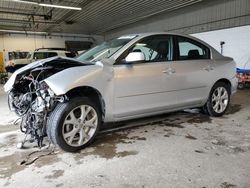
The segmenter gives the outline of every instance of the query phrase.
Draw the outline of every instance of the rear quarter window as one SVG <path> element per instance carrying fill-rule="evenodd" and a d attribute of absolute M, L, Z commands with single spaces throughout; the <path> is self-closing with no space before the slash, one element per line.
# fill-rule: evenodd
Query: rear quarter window
<path fill-rule="evenodd" d="M 194 40 L 184 37 L 182 37 L 178 36 L 177 39 L 177 59 L 180 60 L 193 60 L 206 59 L 210 59 L 210 52 L 209 48 L 202 44 Z"/>

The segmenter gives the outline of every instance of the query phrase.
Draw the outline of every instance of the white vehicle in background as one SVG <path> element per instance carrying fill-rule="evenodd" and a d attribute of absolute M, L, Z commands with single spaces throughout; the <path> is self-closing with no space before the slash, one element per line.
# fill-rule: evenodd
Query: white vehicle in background
<path fill-rule="evenodd" d="M 7 72 L 12 73 L 19 69 L 20 68 L 35 61 L 48 58 L 57 56 L 66 57 L 70 57 L 72 58 L 76 56 L 77 54 L 73 52 L 67 51 L 63 48 L 41 48 L 37 49 L 33 52 L 29 53 L 25 59 L 16 59 L 10 60 L 8 64 L 5 68 Z"/>

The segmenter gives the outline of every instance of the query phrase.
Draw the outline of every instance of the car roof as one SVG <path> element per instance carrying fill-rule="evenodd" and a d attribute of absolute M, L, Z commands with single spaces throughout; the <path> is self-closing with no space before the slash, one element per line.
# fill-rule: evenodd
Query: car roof
<path fill-rule="evenodd" d="M 155 35 L 174 35 L 187 37 L 191 37 L 190 35 L 177 33 L 169 32 L 146 32 L 142 33 L 137 33 L 125 34 L 121 36 L 136 36 L 145 37 Z"/>
<path fill-rule="evenodd" d="M 72 53 L 70 51 L 58 50 L 50 50 L 42 49 L 38 51 L 34 51 L 34 53 L 45 52 L 53 52 L 66 53 Z"/>

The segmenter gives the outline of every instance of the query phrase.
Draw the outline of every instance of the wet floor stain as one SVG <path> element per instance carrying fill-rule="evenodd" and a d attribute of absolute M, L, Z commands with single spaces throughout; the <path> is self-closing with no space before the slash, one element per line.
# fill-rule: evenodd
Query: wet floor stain
<path fill-rule="evenodd" d="M 131 139 L 134 140 L 144 140 L 145 142 L 146 138 L 146 137 L 145 137 L 134 136 L 129 138 L 131 141 Z"/>
<path fill-rule="evenodd" d="M 197 153 L 206 153 L 202 150 L 193 150 Z"/>
<path fill-rule="evenodd" d="M 6 178 L 10 179 L 12 175 L 19 172 L 25 169 L 25 166 L 20 165 L 20 162 L 22 158 L 24 158 L 27 153 L 15 152 L 14 154 L 2 157 L 0 157 L 0 178 Z"/>
<path fill-rule="evenodd" d="M 231 148 L 235 154 L 247 152 L 241 147 L 237 146 L 233 147 L 231 147 Z"/>
<path fill-rule="evenodd" d="M 4 141 L 10 145 L 13 145 L 17 143 L 17 135 L 16 134 L 12 134 L 10 135 L 9 135 L 5 137 L 6 141 Z"/>
<path fill-rule="evenodd" d="M 9 134 L 11 135 L 7 135 L 4 139 L 4 143 L 0 143 L 0 148 L 7 148 L 9 146 L 16 145 L 17 141 L 17 135 L 15 134 Z"/>
<path fill-rule="evenodd" d="M 61 187 L 65 184 L 61 183 L 60 184 L 56 184 L 56 187 Z"/>
<path fill-rule="evenodd" d="M 164 123 L 160 125 L 163 126 L 165 126 L 175 128 L 184 128 L 183 124 L 182 126 L 181 123 L 176 123 L 162 122 Z"/>
<path fill-rule="evenodd" d="M 164 134 L 164 137 L 169 137 L 173 135 L 175 135 L 172 129 L 164 129 L 164 132 L 166 132 L 166 134 Z"/>
<path fill-rule="evenodd" d="M 197 138 L 189 134 L 188 134 L 184 137 L 192 140 L 197 140 Z"/>
<path fill-rule="evenodd" d="M 195 124 L 194 123 L 196 124 L 205 123 L 212 123 L 212 120 L 209 116 L 201 114 L 192 114 L 188 116 L 187 122 L 191 124 Z"/>
<path fill-rule="evenodd" d="M 226 146 L 227 144 L 227 142 L 222 138 L 219 138 L 212 140 L 211 143 L 218 146 Z"/>
<path fill-rule="evenodd" d="M 5 178 L 10 179 L 12 175 L 13 175 L 23 170 L 28 166 L 32 164 L 33 164 L 38 168 L 53 164 L 56 162 L 60 161 L 59 160 L 56 155 L 50 155 L 45 154 L 41 151 L 35 152 L 36 153 L 28 151 L 22 152 L 16 151 L 18 152 L 13 153 L 13 154 L 1 157 L 0 158 L 0 178 Z M 35 153 L 33 155 L 29 155 L 33 153 Z"/>
<path fill-rule="evenodd" d="M 64 170 L 53 170 L 52 173 L 52 175 L 45 176 L 46 179 L 56 179 L 61 176 L 63 176 L 64 172 Z"/>
<path fill-rule="evenodd" d="M 115 155 L 119 158 L 128 156 L 132 155 L 136 155 L 139 153 L 136 151 L 124 151 L 120 152 L 117 152 L 117 155 Z"/>
<path fill-rule="evenodd" d="M 133 150 L 131 151 L 124 151 L 118 152 L 117 149 L 117 144 L 121 144 L 121 143 L 125 144 L 129 144 L 134 143 L 134 142 L 139 140 L 140 141 L 146 140 L 146 138 L 144 137 L 137 137 L 139 136 L 130 137 L 128 136 L 129 132 L 130 131 L 123 131 L 119 133 L 104 134 L 99 136 L 98 137 L 94 143 L 85 150 L 80 151 L 80 153 L 76 153 L 74 156 L 75 160 L 81 163 L 80 160 L 87 156 L 92 155 L 98 156 L 98 157 L 107 159 L 114 159 L 112 158 L 117 157 L 119 158 L 137 154 L 138 152 Z"/>
<path fill-rule="evenodd" d="M 83 150 L 79 153 L 75 154 L 74 158 L 77 162 L 81 163 L 81 159 L 82 159 L 86 156 L 92 155 L 107 159 L 112 159 L 116 157 L 125 157 L 131 155 L 135 155 L 139 152 L 135 151 L 128 151 L 116 152 L 117 144 L 131 144 L 137 141 L 145 141 L 147 137 L 135 136 L 129 137 L 128 134 L 133 130 L 137 129 L 140 127 L 152 126 L 152 132 L 158 127 L 156 126 L 163 127 L 168 127 L 171 129 L 164 129 L 165 135 L 164 133 L 164 137 L 169 137 L 175 134 L 171 128 L 185 128 L 183 124 L 184 122 L 193 123 L 201 123 L 206 122 L 211 123 L 210 117 L 205 115 L 199 114 L 189 114 L 181 112 L 178 114 L 177 115 L 182 117 L 170 117 L 158 121 L 154 121 L 146 123 L 143 123 L 138 126 L 138 125 L 134 128 L 130 128 L 125 131 L 119 131 L 119 133 L 114 132 L 109 134 L 104 134 L 98 137 L 94 143 L 85 150 Z M 194 140 L 198 139 L 190 135 L 186 135 L 186 138 Z M 146 129 L 144 132 L 148 132 Z"/>
<path fill-rule="evenodd" d="M 235 185 L 227 182 L 223 182 L 220 186 L 222 188 L 234 188 L 238 186 Z"/>
<path fill-rule="evenodd" d="M 60 159 L 56 156 L 58 155 L 49 155 L 47 156 L 42 157 L 44 158 L 39 159 L 34 163 L 36 167 L 40 168 L 46 166 L 48 166 L 60 161 Z"/>
<path fill-rule="evenodd" d="M 225 114 L 228 115 L 234 114 L 240 111 L 242 107 L 241 106 L 240 104 L 231 104 L 228 108 Z"/>

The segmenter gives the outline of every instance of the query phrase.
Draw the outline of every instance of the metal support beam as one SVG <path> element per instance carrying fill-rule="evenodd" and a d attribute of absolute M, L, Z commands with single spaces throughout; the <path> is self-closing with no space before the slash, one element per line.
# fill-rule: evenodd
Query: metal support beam
<path fill-rule="evenodd" d="M 0 22 L 15 23 L 30 24 L 35 23 L 36 25 L 37 23 L 41 24 L 39 23 L 43 24 L 58 25 L 58 23 L 50 21 L 38 20 L 34 20 L 34 22 L 31 20 L 30 21 L 28 20 L 12 19 L 8 19 L 0 18 Z"/>
<path fill-rule="evenodd" d="M 45 17 L 49 15 L 44 15 L 32 13 L 23 12 L 11 11 L 1 10 L 0 8 L 0 13 L 16 15 L 30 16 Z"/>

